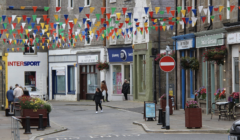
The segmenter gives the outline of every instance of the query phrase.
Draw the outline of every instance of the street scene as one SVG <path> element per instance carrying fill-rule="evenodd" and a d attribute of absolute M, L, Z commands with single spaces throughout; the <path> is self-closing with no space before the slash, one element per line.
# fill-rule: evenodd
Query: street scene
<path fill-rule="evenodd" d="M 240 0 L 234 0 L 82 0 L 0 0 L 0 106 L 0 140 L 38 140 L 119 139 L 140 140 L 153 139 L 172 140 L 176 139 L 189 140 L 240 140 L 240 108 L 239 97 L 240 78 L 239 74 L 240 32 Z"/>

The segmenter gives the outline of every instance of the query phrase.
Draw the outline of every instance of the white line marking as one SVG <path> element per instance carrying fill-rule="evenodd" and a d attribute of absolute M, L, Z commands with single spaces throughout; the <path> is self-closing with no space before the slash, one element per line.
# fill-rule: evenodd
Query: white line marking
<path fill-rule="evenodd" d="M 174 66 L 174 62 L 161 62 L 160 65 L 163 66 Z"/>
<path fill-rule="evenodd" d="M 91 135 L 90 138 L 93 138 Z"/>

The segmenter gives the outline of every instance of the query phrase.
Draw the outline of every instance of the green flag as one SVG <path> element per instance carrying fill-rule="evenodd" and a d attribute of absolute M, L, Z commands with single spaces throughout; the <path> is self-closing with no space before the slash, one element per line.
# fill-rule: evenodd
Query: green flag
<path fill-rule="evenodd" d="M 59 22 L 59 25 L 62 26 L 63 22 Z"/>
<path fill-rule="evenodd" d="M 177 18 L 172 18 L 172 21 L 175 21 L 176 19 Z"/>
<path fill-rule="evenodd" d="M 34 23 L 36 21 L 37 15 L 32 15 Z"/>
<path fill-rule="evenodd" d="M 110 24 L 112 20 L 112 19 L 111 17 L 108 21 L 109 21 Z"/>
<path fill-rule="evenodd" d="M 149 33 L 151 29 L 151 28 L 152 27 L 148 27 Z"/>
<path fill-rule="evenodd" d="M 216 16 L 211 16 L 211 19 L 214 19 L 215 17 Z"/>
<path fill-rule="evenodd" d="M 22 51 L 26 50 L 24 49 L 26 48 L 22 47 Z"/>
<path fill-rule="evenodd" d="M 7 26 L 7 23 L 3 23 L 3 24 L 6 30 Z"/>
<path fill-rule="evenodd" d="M 177 9 L 178 13 L 180 13 L 182 9 L 182 6 L 178 6 Z"/>
<path fill-rule="evenodd" d="M 155 26 L 152 26 L 152 29 L 155 29 Z"/>
<path fill-rule="evenodd" d="M 228 7 L 227 8 L 230 12 L 230 7 Z"/>
<path fill-rule="evenodd" d="M 54 50 L 55 47 L 55 42 L 52 47 L 53 47 Z"/>
<path fill-rule="evenodd" d="M 21 39 L 23 36 L 24 35 L 20 33 Z"/>
<path fill-rule="evenodd" d="M 100 19 L 101 14 L 96 14 L 96 15 L 97 20 L 101 20 Z"/>
<path fill-rule="evenodd" d="M 2 18 L 1 16 L 0 19 L 0 23 L 2 19 Z"/>
<path fill-rule="evenodd" d="M 129 22 L 128 25 L 131 26 L 132 24 L 133 23 Z"/>
<path fill-rule="evenodd" d="M 160 14 L 164 14 L 164 11 L 160 11 Z"/>
<path fill-rule="evenodd" d="M 111 9 L 113 15 L 116 9 L 116 7 L 112 7 Z"/>
<path fill-rule="evenodd" d="M 39 43 L 39 38 L 36 38 L 36 42 Z"/>
<path fill-rule="evenodd" d="M 49 7 L 44 7 L 44 11 L 48 11 L 49 9 Z"/>
<path fill-rule="evenodd" d="M 179 24 L 179 21 L 176 21 L 177 24 Z"/>
<path fill-rule="evenodd" d="M 115 21 L 115 24 L 119 24 L 119 21 Z"/>

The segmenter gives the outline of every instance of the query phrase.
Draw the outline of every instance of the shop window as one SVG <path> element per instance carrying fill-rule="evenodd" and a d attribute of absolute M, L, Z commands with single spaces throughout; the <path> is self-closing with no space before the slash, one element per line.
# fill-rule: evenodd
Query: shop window
<path fill-rule="evenodd" d="M 112 73 L 113 77 L 113 94 L 122 94 L 122 74 L 121 65 L 114 65 L 113 68 L 113 75 Z"/>
<path fill-rule="evenodd" d="M 32 87 L 36 87 L 36 72 L 25 72 L 25 86 Z"/>
<path fill-rule="evenodd" d="M 98 84 L 97 70 L 95 65 L 91 65 L 87 66 L 87 93 L 95 93 L 96 89 L 96 88 L 100 88 Z"/>
<path fill-rule="evenodd" d="M 73 66 L 68 66 L 68 94 L 75 94 L 75 67 Z"/>
<path fill-rule="evenodd" d="M 130 94 L 130 90 L 131 86 L 130 84 L 130 80 L 133 80 L 131 79 L 130 78 L 130 65 L 125 65 L 124 68 L 124 81 L 126 78 L 129 84 L 129 88 L 130 87 L 128 93 L 129 94 Z"/>
<path fill-rule="evenodd" d="M 57 93 L 65 93 L 66 92 L 66 88 L 65 75 L 65 69 L 60 69 L 56 71 L 56 83 L 57 87 L 56 88 Z"/>
<path fill-rule="evenodd" d="M 140 87 L 140 92 L 144 92 L 146 88 L 146 55 L 141 55 L 139 56 L 140 60 L 140 82 L 141 86 Z"/>

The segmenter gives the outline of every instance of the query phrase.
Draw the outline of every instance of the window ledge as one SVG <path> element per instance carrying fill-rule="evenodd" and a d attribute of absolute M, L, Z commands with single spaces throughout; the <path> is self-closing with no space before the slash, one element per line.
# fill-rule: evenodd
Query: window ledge
<path fill-rule="evenodd" d="M 56 93 L 53 95 L 66 95 L 66 93 Z"/>
<path fill-rule="evenodd" d="M 73 92 L 68 92 L 67 94 L 75 95 L 75 91 L 71 91 Z"/>
<path fill-rule="evenodd" d="M 90 5 L 86 5 L 83 7 L 90 7 Z"/>

